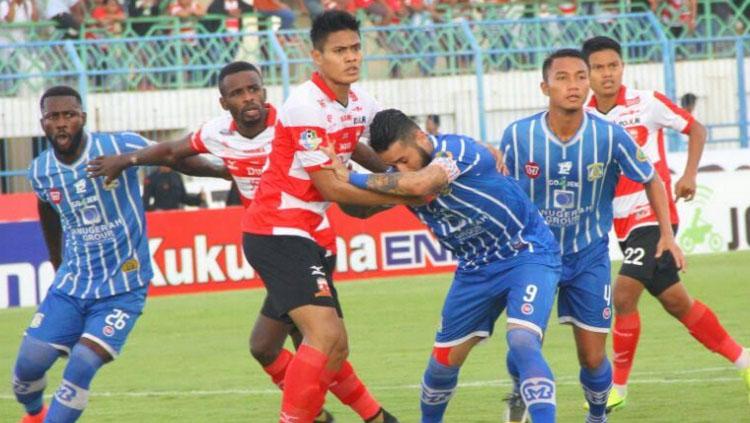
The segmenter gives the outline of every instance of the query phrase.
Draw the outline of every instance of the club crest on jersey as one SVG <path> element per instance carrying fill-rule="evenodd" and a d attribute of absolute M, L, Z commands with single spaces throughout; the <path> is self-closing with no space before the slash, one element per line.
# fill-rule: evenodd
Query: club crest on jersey
<path fill-rule="evenodd" d="M 83 223 L 87 225 L 92 225 L 100 223 L 102 219 L 100 213 L 96 205 L 85 206 L 81 211 L 81 214 Z"/>
<path fill-rule="evenodd" d="M 42 313 L 36 313 L 33 317 L 29 327 L 32 328 L 37 328 L 41 326 L 43 320 L 45 315 Z"/>
<path fill-rule="evenodd" d="M 132 258 L 127 260 L 126 260 L 121 267 L 121 269 L 123 273 L 127 273 L 138 269 L 139 267 L 139 263 L 137 259 L 136 258 Z"/>
<path fill-rule="evenodd" d="M 601 162 L 596 162 L 587 166 L 588 175 L 586 179 L 591 182 L 601 178 L 603 176 L 603 172 L 604 164 Z"/>
<path fill-rule="evenodd" d="M 638 148 L 636 154 L 636 159 L 641 162 L 645 162 L 648 161 L 648 158 L 644 151 L 640 148 Z"/>
<path fill-rule="evenodd" d="M 562 162 L 558 162 L 558 174 L 563 175 L 569 175 L 572 169 L 572 165 L 573 165 L 572 161 L 566 161 Z"/>
<path fill-rule="evenodd" d="M 319 137 L 315 131 L 311 130 L 304 130 L 300 135 L 299 142 L 301 146 L 307 150 L 317 150 L 322 142 L 323 140 Z"/>
<path fill-rule="evenodd" d="M 532 161 L 530 161 L 525 164 L 524 169 L 525 173 L 529 178 L 534 179 L 540 176 L 540 166 L 536 163 Z"/>
<path fill-rule="evenodd" d="M 49 197 L 52 202 L 57 205 L 61 203 L 62 199 L 61 193 L 59 189 L 55 188 L 51 188 L 49 191 Z"/>
<path fill-rule="evenodd" d="M 318 287 L 318 292 L 315 293 L 315 297 L 332 297 L 332 296 L 328 283 L 327 279 L 323 278 L 324 277 L 320 277 L 316 280 Z"/>

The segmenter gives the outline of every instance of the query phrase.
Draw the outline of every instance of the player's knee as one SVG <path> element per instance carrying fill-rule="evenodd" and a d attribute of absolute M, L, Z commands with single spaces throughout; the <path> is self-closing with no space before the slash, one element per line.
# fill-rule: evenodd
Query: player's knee
<path fill-rule="evenodd" d="M 267 366 L 274 362 L 280 353 L 281 350 L 282 349 L 275 345 L 271 345 L 268 343 L 263 343 L 251 338 L 250 347 L 250 352 L 253 358 L 263 366 Z"/>
<path fill-rule="evenodd" d="M 29 336 L 25 336 L 21 344 L 15 366 L 14 373 L 14 379 L 18 379 L 22 381 L 32 381 L 41 378 L 52 365 L 59 356 L 60 352 L 49 344 Z"/>
<path fill-rule="evenodd" d="M 336 344 L 329 354 L 329 361 L 337 365 L 344 362 L 348 357 L 349 353 L 348 342 L 343 341 Z"/>
<path fill-rule="evenodd" d="M 451 358 L 450 356 L 453 349 L 452 347 L 441 347 L 433 346 L 432 357 L 440 364 L 446 366 L 452 366 L 456 365 L 451 362 Z"/>
<path fill-rule="evenodd" d="M 317 326 L 307 331 L 304 335 L 304 342 L 328 355 L 332 354 L 335 350 L 337 354 L 343 346 L 339 345 L 346 336 L 342 325 L 318 325 Z M 346 342 L 344 342 L 344 348 L 346 348 Z"/>
<path fill-rule="evenodd" d="M 629 314 L 637 311 L 637 298 L 634 298 L 626 293 L 615 293 L 613 300 L 614 307 L 617 314 Z"/>
<path fill-rule="evenodd" d="M 600 351 L 597 350 L 593 351 L 578 351 L 578 357 L 580 366 L 587 369 L 592 370 L 599 368 L 603 362 L 606 358 L 605 351 L 603 350 Z"/>

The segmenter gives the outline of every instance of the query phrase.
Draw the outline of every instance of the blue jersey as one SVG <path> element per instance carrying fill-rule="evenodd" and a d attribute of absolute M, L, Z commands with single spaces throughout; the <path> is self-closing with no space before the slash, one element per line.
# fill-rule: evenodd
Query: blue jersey
<path fill-rule="evenodd" d="M 430 227 L 442 244 L 456 256 L 459 268 L 469 270 L 488 263 L 533 253 L 542 256 L 559 255 L 559 250 L 553 236 L 537 209 L 513 179 L 502 175 L 496 169 L 496 161 L 488 150 L 470 138 L 458 135 L 439 135 L 430 139 L 434 146 L 431 165 L 436 165 L 440 162 L 447 163 L 450 183 L 434 200 L 423 206 L 412 208 L 422 221 Z"/>
<path fill-rule="evenodd" d="M 623 128 L 586 112 L 581 127 L 573 138 L 563 144 L 548 127 L 546 121 L 547 111 L 513 122 L 505 131 L 501 143 L 508 169 L 542 213 L 558 241 L 563 255 L 577 252 L 600 239 L 606 239 L 613 222 L 612 204 L 616 185 L 621 173 L 637 182 L 646 183 L 655 175 L 653 165 Z"/>
<path fill-rule="evenodd" d="M 85 170 L 88 161 L 98 156 L 126 153 L 146 146 L 150 142 L 135 133 L 87 133 L 82 155 L 75 163 L 68 165 L 58 161 L 52 148 L 46 150 L 31 162 L 28 176 L 34 190 L 41 200 L 50 204 L 59 215 L 63 234 L 62 264 L 56 273 L 51 289 L 82 299 L 97 299 L 147 287 L 153 274 L 150 259 L 144 214 L 136 168 L 130 167 L 114 182 L 108 186 L 103 185 L 104 178 L 89 179 Z"/>

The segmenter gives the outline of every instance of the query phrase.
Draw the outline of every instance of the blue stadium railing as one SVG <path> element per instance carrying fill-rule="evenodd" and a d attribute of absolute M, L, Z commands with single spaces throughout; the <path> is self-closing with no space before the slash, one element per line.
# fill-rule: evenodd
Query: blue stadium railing
<path fill-rule="evenodd" d="M 748 127 L 744 57 L 750 43 L 749 35 L 705 38 L 674 39 L 667 36 L 653 13 L 632 13 L 604 19 L 597 16 L 509 19 L 486 21 L 457 20 L 451 23 L 422 26 L 401 25 L 363 28 L 363 45 L 365 56 L 364 79 L 391 78 L 394 70 L 428 76 L 473 74 L 476 82 L 479 137 L 488 140 L 485 111 L 484 76 L 489 73 L 504 71 L 539 69 L 544 56 L 553 49 L 579 46 L 589 36 L 607 34 L 622 41 L 627 63 L 662 63 L 666 95 L 676 99 L 675 65 L 681 51 L 718 46 L 736 58 L 738 107 L 736 122 L 708 123 L 710 142 L 738 141 L 721 139 L 714 132 L 726 128 L 736 128 L 739 134 L 739 146 L 748 148 Z M 0 45 L 0 58 L 14 57 L 26 61 L 14 69 L 8 59 L 0 62 L 0 84 L 16 84 L 30 79 L 43 80 L 46 85 L 74 80 L 85 99 L 89 92 L 97 89 L 97 78 L 160 78 L 173 88 L 190 87 L 189 83 L 205 84 L 227 62 L 239 53 L 245 57 L 257 57 L 267 84 L 282 86 L 285 98 L 291 85 L 301 81 L 312 69 L 306 30 L 291 30 L 216 34 L 172 35 L 114 39 L 37 41 Z M 191 63 L 182 51 L 187 41 L 194 48 L 204 48 L 195 56 L 209 58 L 202 63 Z M 92 57 L 103 52 L 130 52 L 114 55 L 100 67 L 92 66 Z M 0 170 L 0 178 L 25 174 L 22 170 Z M 256 40 L 251 52 L 239 40 L 254 36 Z M 198 75 L 204 80 L 184 81 L 184 75 Z M 669 146 L 672 151 L 685 147 L 673 140 Z M 379 74 L 366 65 L 380 62 Z M 155 60 L 152 51 L 166 51 Z M 440 65 L 436 65 L 436 58 L 444 58 Z"/>

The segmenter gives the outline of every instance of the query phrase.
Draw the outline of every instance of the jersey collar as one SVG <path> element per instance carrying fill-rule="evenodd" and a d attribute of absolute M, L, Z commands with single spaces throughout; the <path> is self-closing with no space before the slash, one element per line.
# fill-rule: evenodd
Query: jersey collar
<path fill-rule="evenodd" d="M 621 85 L 617 95 L 615 105 L 622 105 L 622 106 L 626 105 L 626 89 L 625 85 Z M 588 104 L 589 107 L 593 108 L 597 108 L 598 104 L 597 100 L 595 95 L 592 95 Z"/>
<path fill-rule="evenodd" d="M 326 83 L 322 77 L 317 71 L 312 74 L 311 81 L 332 101 L 337 101 L 336 95 L 330 87 Z"/>
<path fill-rule="evenodd" d="M 541 116 L 541 125 L 546 135 L 547 139 L 560 146 L 565 147 L 573 145 L 578 142 L 581 138 L 588 124 L 589 118 L 587 112 L 584 112 L 582 121 L 580 126 L 573 137 L 567 142 L 562 142 L 554 133 L 548 126 L 546 120 L 548 113 L 546 110 Z"/>

